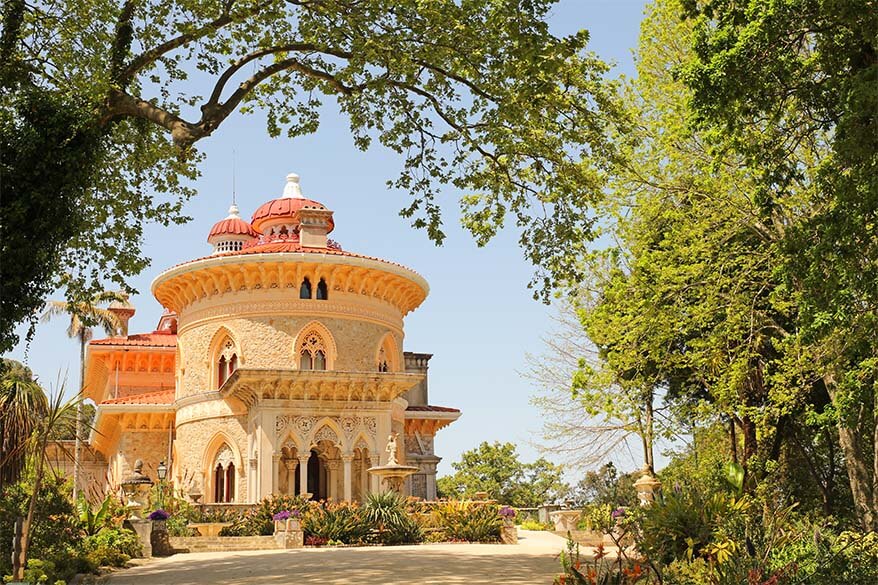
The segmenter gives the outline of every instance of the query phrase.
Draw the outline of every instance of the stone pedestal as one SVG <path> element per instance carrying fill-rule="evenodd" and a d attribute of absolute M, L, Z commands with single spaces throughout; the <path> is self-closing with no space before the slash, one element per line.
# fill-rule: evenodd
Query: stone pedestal
<path fill-rule="evenodd" d="M 304 546 L 304 534 L 303 530 L 292 530 L 288 531 L 283 531 L 275 532 L 274 537 L 277 544 L 280 548 L 290 549 L 291 548 L 300 548 Z"/>
<path fill-rule="evenodd" d="M 551 512 L 549 515 L 550 520 L 554 523 L 555 531 L 558 532 L 566 532 L 576 530 L 581 513 L 579 510 L 558 510 L 560 511 Z"/>
<path fill-rule="evenodd" d="M 169 556 L 173 554 L 174 550 L 170 543 L 167 529 L 165 521 L 153 521 L 153 525 L 151 533 L 151 547 L 153 556 Z"/>
<path fill-rule="evenodd" d="M 128 522 L 139 538 L 141 542 L 143 557 L 148 558 L 152 557 L 152 520 L 133 519 L 129 519 Z"/>
<path fill-rule="evenodd" d="M 501 542 L 504 544 L 518 544 L 517 527 L 513 524 L 514 525 L 509 525 L 505 524 L 501 528 Z"/>

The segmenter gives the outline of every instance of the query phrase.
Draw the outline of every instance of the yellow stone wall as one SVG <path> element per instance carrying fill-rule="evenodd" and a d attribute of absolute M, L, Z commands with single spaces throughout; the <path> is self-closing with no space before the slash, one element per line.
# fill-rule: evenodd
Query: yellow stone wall
<path fill-rule="evenodd" d="M 116 470 L 119 475 L 110 481 L 117 483 L 129 475 L 133 469 L 137 459 L 141 459 L 144 463 L 143 472 L 153 480 L 157 482 L 156 469 L 160 461 L 168 460 L 168 446 L 169 434 L 167 430 L 140 430 L 124 429 L 120 436 L 116 452 L 110 462 L 111 466 L 115 463 Z"/>
<path fill-rule="evenodd" d="M 209 418 L 178 424 L 176 431 L 175 459 L 173 472 L 177 484 L 187 493 L 192 484 L 193 478 L 198 484 L 204 494 L 203 502 L 213 502 L 210 482 L 211 478 L 207 475 L 213 463 L 212 459 L 222 442 L 227 442 L 236 456 L 234 463 L 237 472 L 236 485 L 236 501 L 243 502 L 248 501 L 246 474 L 248 465 L 247 448 L 246 416 L 227 416 L 216 418 Z"/>
<path fill-rule="evenodd" d="M 298 353 L 295 347 L 297 337 L 309 323 L 316 321 L 327 328 L 333 340 L 325 340 L 337 350 L 332 370 L 375 372 L 378 351 L 385 334 L 392 333 L 398 354 L 402 354 L 402 317 L 385 303 L 335 291 L 328 300 L 299 300 L 290 292 L 268 290 L 235 293 L 209 298 L 194 304 L 181 315 L 178 342 L 180 358 L 178 365 L 178 399 L 202 392 L 216 390 L 216 384 L 213 379 L 212 350 L 223 330 L 227 330 L 238 346 L 239 368 L 298 368 Z"/>

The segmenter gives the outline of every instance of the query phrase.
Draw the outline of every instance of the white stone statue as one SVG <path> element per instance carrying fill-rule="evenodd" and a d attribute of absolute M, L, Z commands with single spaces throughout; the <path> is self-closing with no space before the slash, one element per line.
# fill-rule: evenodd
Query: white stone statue
<path fill-rule="evenodd" d="M 397 454 L 397 441 L 398 433 L 392 431 L 388 438 L 386 449 L 388 453 L 388 460 L 387 465 L 398 465 Z"/>

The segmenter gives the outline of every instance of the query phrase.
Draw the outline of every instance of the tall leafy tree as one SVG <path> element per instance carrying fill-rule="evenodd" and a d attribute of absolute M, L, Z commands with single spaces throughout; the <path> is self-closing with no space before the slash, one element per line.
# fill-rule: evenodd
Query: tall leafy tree
<path fill-rule="evenodd" d="M 93 327 L 100 326 L 108 335 L 117 335 L 122 333 L 123 325 L 118 316 L 108 308 L 100 306 L 115 303 L 128 307 L 127 294 L 111 291 L 104 291 L 93 296 L 88 303 L 71 304 L 67 301 L 49 301 L 42 320 L 47 321 L 56 316 L 68 317 L 70 321 L 67 330 L 68 336 L 79 341 L 80 357 L 80 377 L 78 394 L 80 397 L 85 388 L 86 346 L 93 336 Z M 83 431 L 83 401 L 78 399 L 76 407 L 73 495 L 75 501 L 78 495 L 81 461 L 81 446 Z"/>
<path fill-rule="evenodd" d="M 42 252 L 27 271 L 3 262 L 3 268 L 28 276 L 13 289 L 44 291 L 61 266 L 69 267 L 68 301 L 78 303 L 104 288 L 106 279 L 119 284 L 148 264 L 139 247 L 144 221 L 182 222 L 181 205 L 192 193 L 188 181 L 197 175 L 197 143 L 214 133 L 234 111 L 265 111 L 270 135 L 294 138 L 317 131 L 323 99 L 334 100 L 349 121 L 354 144 L 363 150 L 376 141 L 402 156 L 402 171 L 389 185 L 411 192 L 411 203 L 401 212 L 439 244 L 444 237 L 437 193 L 446 184 L 462 194 L 463 222 L 481 245 L 490 240 L 509 214 L 514 219 L 526 257 L 539 268 L 533 284 L 547 297 L 549 282 L 580 275 L 568 252 L 579 250 L 594 234 L 588 206 L 602 197 L 603 174 L 615 155 L 607 131 L 625 121 L 605 76 L 608 66 L 586 50 L 587 31 L 561 38 L 551 35 L 546 19 L 555 0 L 436 0 L 132 0 L 46 1 L 6 1 L 1 39 L 6 92 L 0 93 L 0 109 L 7 118 L 2 131 L 12 135 L 26 120 L 37 137 L 41 127 L 66 112 L 86 112 L 86 119 L 70 121 L 70 131 L 39 143 L 68 161 L 67 148 L 82 152 L 70 135 L 97 140 L 79 174 L 66 183 L 75 187 L 67 207 L 81 219 L 70 239 L 47 233 L 70 225 L 31 230 L 46 197 L 65 184 L 63 172 L 27 174 L 26 160 L 8 155 L 3 164 L 23 174 L 16 184 L 22 209 L 2 207 L 4 215 L 18 211 L 20 234 L 36 235 Z M 54 116 L 27 117 L 15 100 L 29 90 L 55 99 Z M 11 326 L 39 305 L 30 294 L 20 312 L 0 315 L 0 339 L 7 348 L 14 340 Z M 22 254 L 17 260 L 23 267 L 30 259 Z"/>
<path fill-rule="evenodd" d="M 827 393 L 793 363 L 794 341 L 801 333 L 801 315 L 779 266 L 783 263 L 785 239 L 790 225 L 809 220 L 814 211 L 810 203 L 816 179 L 813 164 L 826 151 L 822 143 L 801 144 L 794 153 L 803 171 L 768 215 L 762 211 L 762 170 L 734 149 L 716 150 L 709 134 L 690 125 L 689 90 L 675 74 L 690 58 L 696 33 L 692 22 L 681 19 L 683 3 L 673 0 L 657 1 L 644 20 L 637 60 L 638 77 L 627 87 L 626 100 L 640 123 L 629 141 L 624 142 L 624 158 L 613 174 L 613 198 L 608 217 L 618 244 L 594 254 L 589 260 L 593 281 L 579 292 L 583 327 L 600 350 L 602 370 L 610 375 L 603 380 L 589 367 L 573 384 L 592 393 L 594 407 L 614 414 L 634 396 L 633 404 L 647 403 L 642 397 L 663 396 L 676 412 L 673 424 L 724 424 L 729 432 L 729 458 L 738 461 L 748 470 L 750 487 L 767 472 L 766 461 L 777 461 L 792 420 L 808 405 L 822 412 L 828 401 L 811 399 Z"/>
<path fill-rule="evenodd" d="M 813 379 L 830 394 L 851 488 L 863 529 L 878 529 L 878 401 L 874 330 L 878 317 L 878 289 L 876 221 L 878 214 L 878 10 L 870 0 L 776 0 L 740 2 L 711 0 L 687 3 L 687 14 L 695 25 L 694 52 L 680 73 L 689 88 L 692 119 L 704 129 L 718 149 L 733 149 L 760 170 L 757 182 L 759 218 L 770 218 L 784 208 L 806 173 L 813 173 L 812 192 L 806 204 L 809 213 L 786 226 L 781 239 L 777 269 L 801 316 L 799 333 L 788 340 L 791 357 L 788 364 L 803 379 Z M 803 165 L 798 155 L 803 145 L 813 145 L 822 151 L 821 156 Z"/>
<path fill-rule="evenodd" d="M 562 480 L 562 468 L 542 458 L 530 463 L 520 462 L 515 446 L 511 443 L 483 442 L 477 448 L 463 453 L 460 461 L 452 464 L 455 474 L 439 478 L 437 483 L 441 497 L 473 498 L 477 492 L 486 492 L 489 498 L 494 499 L 503 504 L 521 507 L 533 507 L 556 500 L 566 495 L 569 488 Z"/>

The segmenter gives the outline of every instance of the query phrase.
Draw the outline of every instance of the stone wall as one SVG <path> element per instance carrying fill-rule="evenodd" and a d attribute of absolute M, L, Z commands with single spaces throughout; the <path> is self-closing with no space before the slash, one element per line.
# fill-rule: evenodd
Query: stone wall
<path fill-rule="evenodd" d="M 119 476 L 116 480 L 124 479 L 133 469 L 137 458 L 144 462 L 143 473 L 150 477 L 153 481 L 157 481 L 156 469 L 159 462 L 168 460 L 168 445 L 169 435 L 167 429 L 161 430 L 142 430 L 126 429 L 121 433 L 118 445 L 117 462 Z"/>
<path fill-rule="evenodd" d="M 181 333 L 178 339 L 181 357 L 179 398 L 217 389 L 213 377 L 212 350 L 225 329 L 238 347 L 239 368 L 298 368 L 298 348 L 294 348 L 297 339 L 305 326 L 316 321 L 328 330 L 332 338 L 323 340 L 335 349 L 333 370 L 376 372 L 378 349 L 384 337 L 391 329 L 376 323 L 345 318 L 324 317 L 317 319 L 311 316 L 254 316 L 230 317 L 202 322 Z"/>
<path fill-rule="evenodd" d="M 178 486 L 187 494 L 195 481 L 204 495 L 202 502 L 213 502 L 212 479 L 213 456 L 225 441 L 235 454 L 234 464 L 237 473 L 235 502 L 248 502 L 247 483 L 247 452 L 248 442 L 246 428 L 247 422 L 245 416 L 227 416 L 223 417 L 203 419 L 181 424 L 176 429 L 175 459 L 173 473 Z"/>

